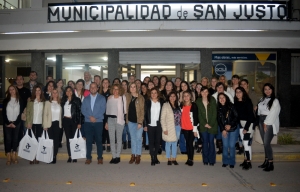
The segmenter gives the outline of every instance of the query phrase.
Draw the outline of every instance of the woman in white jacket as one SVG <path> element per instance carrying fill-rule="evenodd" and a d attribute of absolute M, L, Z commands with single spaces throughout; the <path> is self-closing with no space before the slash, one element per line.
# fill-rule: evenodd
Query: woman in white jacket
<path fill-rule="evenodd" d="M 271 145 L 271 142 L 273 138 L 273 136 L 278 134 L 279 130 L 279 115 L 281 107 L 280 106 L 279 101 L 275 97 L 274 87 L 270 83 L 266 83 L 263 88 L 263 97 L 260 101 L 258 105 L 259 124 L 259 128 L 262 139 L 264 146 L 265 156 L 265 160 L 263 164 L 259 166 L 259 168 L 263 168 L 263 170 L 268 172 L 274 170 L 273 159 L 273 153 Z"/>
<path fill-rule="evenodd" d="M 171 92 L 167 98 L 167 102 L 163 104 L 161 115 L 161 124 L 163 133 L 162 134 L 162 138 L 165 142 L 166 140 L 165 148 L 166 152 L 166 156 L 168 159 L 168 165 L 172 165 L 172 162 L 174 165 L 178 165 L 177 160 L 176 162 L 177 152 L 177 142 L 180 136 L 181 126 L 180 128 L 181 114 L 181 110 L 178 104 L 178 98 L 177 94 L 174 90 L 173 92 Z M 172 159 L 171 156 L 171 152 L 172 154 Z"/>

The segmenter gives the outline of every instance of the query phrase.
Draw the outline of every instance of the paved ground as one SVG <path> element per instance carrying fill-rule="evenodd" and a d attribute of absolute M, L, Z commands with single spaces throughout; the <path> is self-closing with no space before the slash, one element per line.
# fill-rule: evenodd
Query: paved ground
<path fill-rule="evenodd" d="M 124 161 L 117 165 L 110 165 L 106 160 L 103 165 L 98 165 L 94 162 L 89 165 L 85 165 L 83 159 L 76 163 L 68 164 L 64 161 L 58 161 L 56 165 L 40 163 L 39 165 L 29 165 L 27 161 L 21 159 L 18 165 L 5 166 L 5 159 L 0 159 L 0 180 L 1 178 L 0 186 L 1 192 L 24 191 L 100 191 L 102 192 L 111 191 L 115 192 L 120 191 L 154 191 L 156 192 L 161 191 L 165 192 L 170 191 L 174 192 L 179 191 L 220 191 L 224 192 L 228 191 L 232 192 L 251 191 L 299 191 L 300 185 L 299 177 L 300 167 L 300 163 L 292 162 L 280 162 L 275 164 L 275 171 L 267 173 L 258 168 L 259 163 L 253 163 L 253 169 L 246 171 L 237 166 L 233 169 L 221 167 L 221 163 L 217 163 L 214 167 L 206 166 L 197 161 L 193 167 L 189 167 L 181 163 L 177 166 L 169 166 L 164 163 L 152 167 L 149 162 L 143 162 L 139 165 L 130 165 Z M 136 186 L 129 186 L 132 182 Z M 1 180 L 8 181 L 4 179 L 9 179 L 8 183 Z M 270 186 L 273 182 L 275 186 Z"/>

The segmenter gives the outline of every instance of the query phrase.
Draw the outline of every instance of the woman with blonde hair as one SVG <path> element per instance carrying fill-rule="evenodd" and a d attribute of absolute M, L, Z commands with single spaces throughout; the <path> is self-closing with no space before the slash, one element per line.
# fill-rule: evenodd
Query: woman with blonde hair
<path fill-rule="evenodd" d="M 210 82 L 208 78 L 206 77 L 202 77 L 200 83 L 201 83 L 203 87 L 210 87 Z"/>

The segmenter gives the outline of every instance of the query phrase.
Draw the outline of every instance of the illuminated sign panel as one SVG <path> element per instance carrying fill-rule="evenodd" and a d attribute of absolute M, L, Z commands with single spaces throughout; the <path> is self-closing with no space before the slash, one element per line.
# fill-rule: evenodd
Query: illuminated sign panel
<path fill-rule="evenodd" d="M 144 21 L 175 20 L 287 20 L 287 8 L 286 4 L 274 3 L 263 4 L 255 3 L 256 4 L 248 3 L 202 3 L 198 2 L 190 3 L 142 3 L 112 3 L 102 2 L 104 3 L 66 4 L 48 4 L 48 23 L 57 22 L 90 22 L 95 21 L 99 22 L 108 21 L 127 21 L 140 20 Z"/>

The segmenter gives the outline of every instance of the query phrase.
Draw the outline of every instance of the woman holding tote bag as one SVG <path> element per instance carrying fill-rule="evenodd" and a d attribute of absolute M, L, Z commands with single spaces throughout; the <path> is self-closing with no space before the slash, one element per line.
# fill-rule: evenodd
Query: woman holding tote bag
<path fill-rule="evenodd" d="M 57 156 L 60 139 L 60 131 L 62 127 L 62 109 L 60 103 L 60 98 L 59 93 L 57 89 L 53 89 L 49 101 L 46 101 L 45 104 L 43 116 L 43 124 L 44 130 L 48 130 L 49 138 L 53 140 L 53 145 L 54 149 L 53 156 L 53 161 L 50 163 L 55 164 L 56 162 L 56 156 Z"/>

